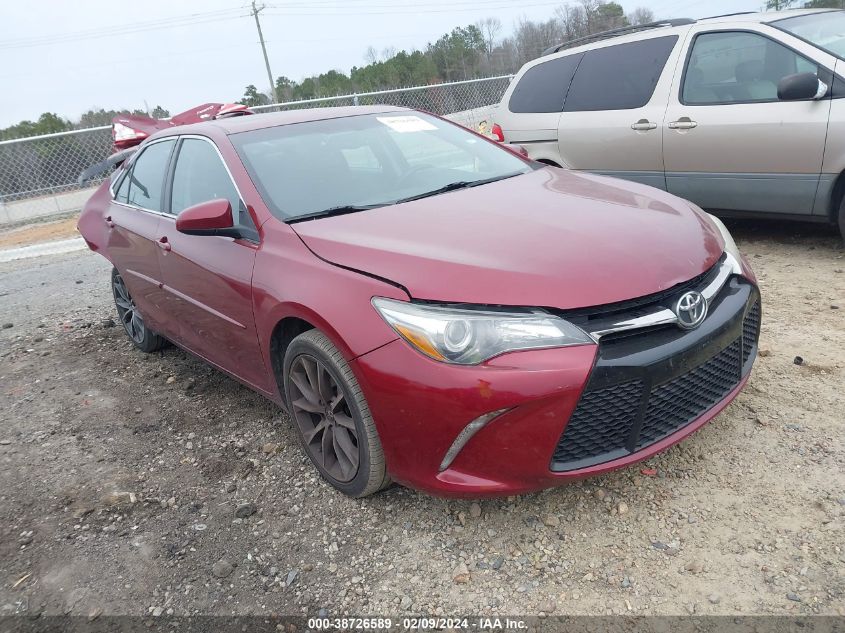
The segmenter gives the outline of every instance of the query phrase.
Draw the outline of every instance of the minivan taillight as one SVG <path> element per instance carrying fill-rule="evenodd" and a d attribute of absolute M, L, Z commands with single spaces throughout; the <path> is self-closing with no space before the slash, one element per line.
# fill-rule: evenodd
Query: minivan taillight
<path fill-rule="evenodd" d="M 504 136 L 503 131 L 500 125 L 496 123 L 492 125 L 491 133 L 492 137 L 499 142 L 504 142 L 505 140 Z"/>

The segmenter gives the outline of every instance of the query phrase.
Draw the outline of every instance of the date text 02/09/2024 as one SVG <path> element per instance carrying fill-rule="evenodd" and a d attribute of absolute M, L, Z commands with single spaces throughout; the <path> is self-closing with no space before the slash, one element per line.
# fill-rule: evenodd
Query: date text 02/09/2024
<path fill-rule="evenodd" d="M 461 630 L 523 630 L 527 628 L 527 623 L 520 619 L 491 617 L 465 618 L 433 617 L 405 617 L 400 620 L 384 617 L 368 617 L 364 618 L 348 617 L 336 618 L 309 618 L 307 627 L 312 630 L 365 630 L 369 631 L 390 630 L 397 628 L 408 631 Z"/>

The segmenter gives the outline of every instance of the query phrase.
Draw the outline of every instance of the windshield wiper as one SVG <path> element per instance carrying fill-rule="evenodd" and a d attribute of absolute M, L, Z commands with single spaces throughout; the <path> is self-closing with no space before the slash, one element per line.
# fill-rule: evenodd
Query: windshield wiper
<path fill-rule="evenodd" d="M 358 205 L 342 205 L 294 217 L 286 220 L 287 224 L 320 218 L 336 216 L 363 211 L 385 206 L 385 204 Z"/>
<path fill-rule="evenodd" d="M 327 217 L 337 216 L 402 203 L 425 198 L 456 190 L 474 187 L 517 176 L 526 173 L 521 171 L 479 180 L 453 182 L 434 190 L 408 197 L 388 202 L 365 205 L 342 205 L 294 217 L 286 220 L 288 224 Z"/>
<path fill-rule="evenodd" d="M 521 171 L 479 180 L 453 182 L 431 191 L 400 199 L 393 202 L 393 204 L 397 204 L 421 199 L 434 196 L 452 191 L 474 187 L 513 177 L 526 173 Z"/>

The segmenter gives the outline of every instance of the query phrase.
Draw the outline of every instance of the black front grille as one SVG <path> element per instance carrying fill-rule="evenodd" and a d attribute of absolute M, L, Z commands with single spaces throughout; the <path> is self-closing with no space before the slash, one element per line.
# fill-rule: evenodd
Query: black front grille
<path fill-rule="evenodd" d="M 602 341 L 591 377 L 557 444 L 552 458 L 551 469 L 556 472 L 569 471 L 614 460 L 645 448 L 676 432 L 696 420 L 724 399 L 741 381 L 750 368 L 760 330 L 761 312 L 759 295 L 754 287 L 741 279 L 733 279 L 721 292 L 704 323 L 696 330 L 684 332 L 678 328 L 642 334 L 636 338 Z"/>
<path fill-rule="evenodd" d="M 554 455 L 555 461 L 568 462 L 594 457 L 606 452 L 609 446 L 618 448 L 624 446 L 630 435 L 642 396 L 643 384 L 640 380 L 631 382 L 589 392 L 584 394 L 571 418 L 565 433 L 565 441 L 560 442 Z"/>
<path fill-rule="evenodd" d="M 688 373 L 655 388 L 651 391 L 642 427 L 636 445 L 638 450 L 667 436 L 697 418 L 725 397 L 738 383 L 741 377 L 740 354 L 741 342 L 738 338 L 727 348 L 702 365 Z"/>
<path fill-rule="evenodd" d="M 644 385 L 640 380 L 592 391 L 585 391 L 571 417 L 554 453 L 553 459 L 555 471 L 568 470 L 603 461 L 641 449 L 673 433 L 696 419 L 723 399 L 741 380 L 740 354 L 743 342 L 737 339 L 725 349 L 693 370 L 663 384 L 654 386 L 647 395 L 645 414 L 641 413 Z"/>
<path fill-rule="evenodd" d="M 747 313 L 744 319 L 743 324 L 742 344 L 743 350 L 743 363 L 747 362 L 757 342 L 759 335 L 761 320 L 761 307 L 760 302 L 758 299 Z"/>

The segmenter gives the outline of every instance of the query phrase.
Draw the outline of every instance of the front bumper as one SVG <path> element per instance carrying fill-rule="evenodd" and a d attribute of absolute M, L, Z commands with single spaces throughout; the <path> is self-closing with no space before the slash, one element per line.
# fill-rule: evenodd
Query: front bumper
<path fill-rule="evenodd" d="M 474 367 L 448 365 L 430 360 L 398 340 L 354 360 L 353 368 L 365 393 L 380 436 L 390 474 L 399 483 L 440 495 L 473 497 L 510 495 L 533 491 L 626 466 L 649 457 L 688 436 L 718 414 L 743 388 L 755 358 L 759 331 L 759 291 L 750 280 L 735 275 L 716 297 L 704 322 L 696 330 L 684 331 L 673 326 L 603 338 L 600 344 L 506 354 Z M 440 463 L 453 441 L 470 421 L 499 408 L 508 410 L 474 434 L 446 470 L 439 472 Z"/>

